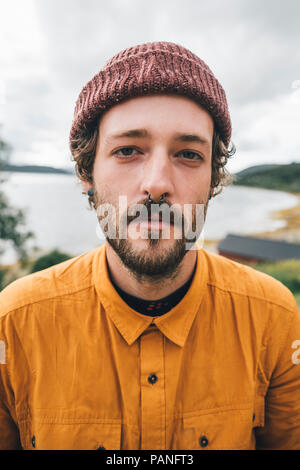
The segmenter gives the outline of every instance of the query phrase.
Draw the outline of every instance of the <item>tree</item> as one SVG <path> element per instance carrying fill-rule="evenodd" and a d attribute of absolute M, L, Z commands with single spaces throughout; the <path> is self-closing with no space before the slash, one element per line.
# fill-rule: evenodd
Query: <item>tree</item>
<path fill-rule="evenodd" d="M 55 249 L 35 260 L 31 267 L 30 272 L 31 273 L 42 270 L 47 268 L 65 261 L 71 258 L 71 256 L 65 253 L 60 252 L 58 249 Z"/>
<path fill-rule="evenodd" d="M 5 242 L 10 241 L 22 262 L 27 261 L 27 256 L 25 247 L 25 243 L 29 238 L 34 237 L 33 232 L 23 230 L 25 223 L 25 217 L 22 210 L 13 208 L 10 204 L 4 193 L 0 189 L 0 257 L 5 249 Z M 9 157 L 12 147 L 0 138 L 0 183 L 4 183 L 5 179 L 2 172 L 4 163 L 6 163 Z"/>
<path fill-rule="evenodd" d="M 12 146 L 0 138 L 0 163 L 2 164 L 9 161 L 12 150 Z M 0 128 L 1 130 L 1 126 Z"/>

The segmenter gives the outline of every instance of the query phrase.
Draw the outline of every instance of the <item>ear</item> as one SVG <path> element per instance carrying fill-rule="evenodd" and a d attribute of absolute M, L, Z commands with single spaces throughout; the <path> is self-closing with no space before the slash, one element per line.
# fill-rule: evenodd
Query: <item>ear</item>
<path fill-rule="evenodd" d="M 87 194 L 88 190 L 92 188 L 92 183 L 85 181 L 82 180 L 81 183 L 83 190 L 84 193 Z"/>

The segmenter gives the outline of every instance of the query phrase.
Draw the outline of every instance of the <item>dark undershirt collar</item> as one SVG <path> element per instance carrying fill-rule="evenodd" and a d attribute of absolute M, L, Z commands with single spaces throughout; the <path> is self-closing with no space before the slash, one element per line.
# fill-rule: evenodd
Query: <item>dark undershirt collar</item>
<path fill-rule="evenodd" d="M 130 308 L 142 314 L 155 317 L 165 314 L 173 308 L 180 302 L 187 292 L 191 284 L 196 268 L 196 262 L 195 267 L 192 274 L 187 282 L 182 286 L 178 289 L 167 296 L 158 300 L 147 300 L 136 297 L 131 295 L 127 293 L 117 286 L 111 278 L 111 281 L 114 287 L 122 299 L 128 304 Z"/>

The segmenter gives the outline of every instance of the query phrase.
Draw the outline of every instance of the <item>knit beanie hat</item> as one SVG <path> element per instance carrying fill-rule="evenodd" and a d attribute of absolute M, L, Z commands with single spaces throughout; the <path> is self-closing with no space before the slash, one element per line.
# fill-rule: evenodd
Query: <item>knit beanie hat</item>
<path fill-rule="evenodd" d="M 77 148 L 77 140 L 81 135 L 86 133 L 86 128 L 90 124 L 104 112 L 114 105 L 133 97 L 163 93 L 169 93 L 183 95 L 192 99 L 204 107 L 211 115 L 224 144 L 228 147 L 231 136 L 231 122 L 225 93 L 222 87 L 205 62 L 189 50 L 179 45 L 169 42 L 152 42 L 128 48 L 113 56 L 106 64 L 83 88 L 76 102 L 74 117 L 70 134 L 70 144 L 71 152 Z"/>

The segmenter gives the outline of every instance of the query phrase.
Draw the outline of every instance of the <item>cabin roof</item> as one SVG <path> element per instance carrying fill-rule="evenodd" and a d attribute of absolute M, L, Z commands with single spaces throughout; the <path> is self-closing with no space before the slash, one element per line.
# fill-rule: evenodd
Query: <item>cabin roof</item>
<path fill-rule="evenodd" d="M 272 240 L 263 238 L 243 236 L 234 234 L 229 234 L 219 243 L 218 248 L 219 252 L 252 258 L 264 260 L 273 260 L 271 261 L 287 259 L 300 259 L 300 243 L 292 243 L 281 240 Z"/>

